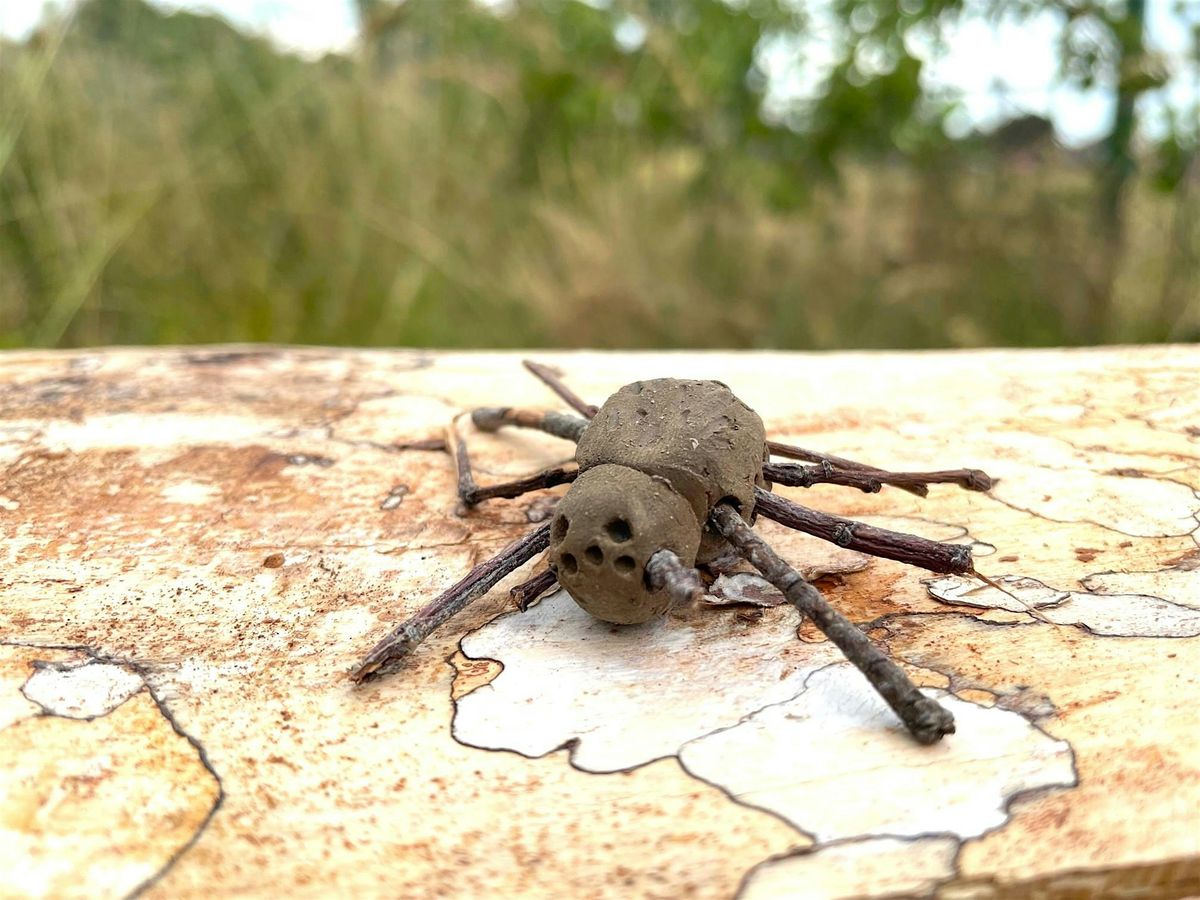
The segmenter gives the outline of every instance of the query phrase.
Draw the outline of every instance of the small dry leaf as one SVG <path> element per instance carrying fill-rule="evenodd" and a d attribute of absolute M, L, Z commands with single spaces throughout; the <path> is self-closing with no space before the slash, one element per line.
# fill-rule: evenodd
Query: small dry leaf
<path fill-rule="evenodd" d="M 1068 592 L 1056 590 L 1033 578 L 1015 575 L 1006 575 L 994 579 L 1004 590 L 969 579 L 956 576 L 950 576 L 924 581 L 928 593 L 937 600 L 954 605 L 963 605 L 983 609 L 1000 609 L 1016 612 L 1025 612 L 1030 608 L 1037 609 L 1059 605 L 1067 601 L 1070 596 Z"/>

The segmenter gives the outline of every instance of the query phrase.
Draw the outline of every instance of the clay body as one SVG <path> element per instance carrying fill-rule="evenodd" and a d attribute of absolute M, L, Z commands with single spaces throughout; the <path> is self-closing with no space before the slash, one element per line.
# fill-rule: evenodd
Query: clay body
<path fill-rule="evenodd" d="M 660 549 L 671 549 L 687 567 L 711 560 L 723 547 L 723 540 L 702 528 L 714 506 L 723 501 L 733 503 L 747 519 L 753 515 L 755 485 L 763 486 L 762 466 L 766 452 L 765 430 L 760 417 L 719 381 L 659 379 L 628 384 L 610 397 L 583 432 L 575 455 L 581 474 L 558 506 L 551 532 L 550 561 L 561 583 L 581 607 L 602 620 L 623 624 L 643 622 L 666 611 L 667 593 L 648 588 L 644 570 L 651 554 Z"/>

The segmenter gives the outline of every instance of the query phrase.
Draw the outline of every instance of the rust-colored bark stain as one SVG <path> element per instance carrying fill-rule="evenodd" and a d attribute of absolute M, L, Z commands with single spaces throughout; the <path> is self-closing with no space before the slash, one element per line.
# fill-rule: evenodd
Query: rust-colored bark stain
<path fill-rule="evenodd" d="M 502 666 L 494 660 L 482 659 L 471 659 L 465 656 L 460 651 L 455 653 L 451 661 L 455 670 L 455 676 L 452 688 L 452 699 L 456 701 L 477 689 L 493 681 L 502 670 Z"/>
<path fill-rule="evenodd" d="M 563 750 L 537 760 L 460 745 L 450 734 L 454 698 L 485 691 L 498 666 L 459 658 L 458 682 L 449 663 L 460 636 L 510 610 L 506 589 L 533 571 L 528 565 L 428 641 L 396 675 L 356 690 L 344 676 L 375 637 L 551 512 L 556 491 L 459 512 L 450 457 L 400 445 L 441 436 L 452 413 L 481 405 L 550 406 L 556 401 L 507 354 L 457 355 L 243 347 L 12 353 L 0 356 L 0 634 L 0 773 L 5 852 L 21 853 L 24 894 L 124 894 L 151 878 L 149 896 L 331 894 L 729 897 L 765 858 L 812 846 L 807 835 L 687 774 L 673 758 L 603 777 L 572 769 Z M 1197 350 L 1166 349 L 1080 353 L 880 355 L 793 355 L 549 356 L 581 396 L 598 403 L 632 377 L 720 378 L 763 417 L 769 436 L 900 470 L 973 464 L 1007 485 L 989 496 L 935 488 L 925 501 L 887 488 L 875 496 L 827 486 L 779 492 L 838 515 L 923 520 L 939 540 L 956 528 L 997 549 L 975 562 L 990 577 L 1016 573 L 1070 588 L 1101 572 L 1154 573 L 1195 559 L 1196 535 L 1179 533 L 1200 451 L 1191 429 L 1200 415 Z M 1166 894 L 1194 885 L 1197 851 L 1187 816 L 1199 806 L 1195 697 L 1200 639 L 1111 639 L 933 601 L 916 572 L 879 560 L 821 584 L 835 605 L 898 655 L 926 683 L 1021 714 L 1073 747 L 1080 787 L 1016 801 L 1009 825 L 962 846 L 948 892 L 1018 893 L 1018 884 L 1061 894 L 1072 884 L 1142 885 Z M 170 718 L 145 690 L 91 722 L 44 715 L 19 692 L 34 659 L 81 663 L 92 653 L 138 667 Z M 475 433 L 464 430 L 482 483 L 563 462 L 571 448 L 541 435 Z M 737 636 L 768 626 L 787 610 L 711 609 L 713 631 Z M 765 522 L 759 527 L 802 569 L 812 551 Z M 88 648 L 77 651 L 16 648 L 11 643 Z M 700 672 L 699 654 L 678 669 Z"/>
<path fill-rule="evenodd" d="M 221 789 L 188 740 L 176 732 L 146 691 L 141 691 L 107 715 L 86 721 L 45 715 L 26 718 L 0 731 L 0 838 L 7 860 L 4 889 L 5 896 L 83 897 L 128 894 L 156 876 L 191 841 L 214 808 Z"/>
<path fill-rule="evenodd" d="M 820 579 L 816 584 L 839 611 L 853 622 L 860 624 L 872 622 L 885 616 L 911 611 L 897 594 L 895 589 L 900 582 L 912 574 L 895 570 L 880 572 L 881 567 L 870 566 L 865 572 Z M 806 620 L 801 626 L 800 633 L 806 639 L 822 640 L 822 635 L 811 621 Z"/>

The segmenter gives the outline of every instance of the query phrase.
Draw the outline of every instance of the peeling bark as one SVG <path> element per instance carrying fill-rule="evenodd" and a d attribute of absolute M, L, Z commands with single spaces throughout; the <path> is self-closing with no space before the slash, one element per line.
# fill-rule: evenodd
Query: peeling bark
<path fill-rule="evenodd" d="M 533 559 L 429 636 L 400 676 L 353 689 L 344 677 L 366 645 L 546 517 L 546 504 L 497 501 L 459 510 L 453 461 L 430 440 L 466 409 L 550 407 L 556 399 L 511 356 L 245 347 L 0 353 L 0 573 L 0 745 L 15 749 L 0 771 L 6 850 L 19 871 L 46 873 L 73 852 L 70 889 L 93 896 L 142 888 L 147 897 L 306 894 L 518 895 L 727 897 L 794 883 L 859 897 L 934 890 L 946 896 L 1120 891 L 1172 896 L 1200 892 L 1200 860 L 1188 813 L 1200 807 L 1200 637 L 1192 636 L 1200 526 L 1200 350 L 1185 347 L 1029 352 L 862 354 L 548 354 L 582 413 L 634 377 L 721 378 L 763 416 L 769 437 L 831 460 L 861 460 L 904 474 L 949 461 L 997 476 L 989 491 L 865 492 L 829 483 L 775 490 L 823 515 L 973 549 L 975 565 L 1001 584 L 1028 578 L 1069 599 L 1039 608 L 1053 628 L 972 583 L 940 600 L 926 589 L 927 573 L 792 532 L 760 515 L 754 528 L 800 573 L 839 572 L 819 584 L 830 604 L 894 656 L 913 682 L 957 712 L 960 730 L 932 748 L 913 745 L 826 639 L 790 607 L 678 606 L 658 621 L 622 629 L 595 622 L 559 593 L 515 614 L 505 590 L 537 576 Z M 504 484 L 565 463 L 573 446 L 537 429 L 482 431 L 462 428 L 479 484 Z M 146 687 L 89 721 L 44 712 L 100 712 L 121 694 L 93 688 L 32 703 L 21 688 L 54 670 L 105 665 L 139 673 Z M 451 659 L 460 641 L 482 674 L 453 699 Z M 570 437 L 587 425 L 565 406 L 541 422 Z"/>

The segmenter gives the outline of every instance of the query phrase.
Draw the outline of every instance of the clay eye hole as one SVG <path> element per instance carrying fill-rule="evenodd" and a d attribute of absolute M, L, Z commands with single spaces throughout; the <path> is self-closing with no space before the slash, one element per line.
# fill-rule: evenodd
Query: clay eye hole
<path fill-rule="evenodd" d="M 576 573 L 578 569 L 578 565 L 575 557 L 571 553 L 566 553 L 561 556 L 560 564 L 564 572 L 568 574 L 572 574 Z"/>
<path fill-rule="evenodd" d="M 632 529 L 628 522 L 622 518 L 616 518 L 607 523 L 605 530 L 608 535 L 614 542 L 623 543 L 632 539 L 633 535 Z"/>
<path fill-rule="evenodd" d="M 566 536 L 570 526 L 569 519 L 565 516 L 561 516 L 554 521 L 552 537 L 556 542 L 562 541 Z"/>

